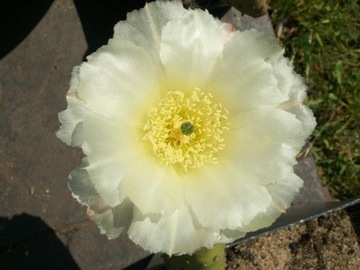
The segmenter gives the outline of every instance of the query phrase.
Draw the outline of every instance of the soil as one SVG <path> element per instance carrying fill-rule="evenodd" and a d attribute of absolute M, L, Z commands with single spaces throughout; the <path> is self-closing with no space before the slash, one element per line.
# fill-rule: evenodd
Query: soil
<path fill-rule="evenodd" d="M 294 270 L 301 269 L 347 269 L 351 270 L 360 269 L 359 227 L 360 214 L 360 206 L 355 206 L 351 208 L 326 215 L 299 225 L 293 226 L 259 238 L 233 248 L 227 251 L 228 265 L 228 270 L 233 269 L 255 269 L 259 270 L 284 269 Z"/>

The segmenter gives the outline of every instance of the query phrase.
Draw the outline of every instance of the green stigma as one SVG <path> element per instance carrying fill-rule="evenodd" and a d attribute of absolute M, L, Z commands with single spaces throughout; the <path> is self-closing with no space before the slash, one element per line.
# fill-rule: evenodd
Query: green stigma
<path fill-rule="evenodd" d="M 188 122 L 183 122 L 185 123 L 182 123 L 180 128 L 182 133 L 185 135 L 191 135 L 194 131 L 194 127 L 192 123 Z"/>

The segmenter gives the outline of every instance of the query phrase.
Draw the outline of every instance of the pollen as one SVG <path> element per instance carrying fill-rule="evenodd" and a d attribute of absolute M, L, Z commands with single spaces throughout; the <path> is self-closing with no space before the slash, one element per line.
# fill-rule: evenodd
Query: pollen
<path fill-rule="evenodd" d="M 180 91 L 171 91 L 155 106 L 150 108 L 145 120 L 143 140 L 150 143 L 153 154 L 168 166 L 172 166 L 177 170 L 182 170 L 186 172 L 191 169 L 199 168 L 207 163 L 218 163 L 217 153 L 225 148 L 225 143 L 224 134 L 229 131 L 230 125 L 228 118 L 229 112 L 219 103 L 214 102 L 214 99 L 210 93 L 205 93 L 196 88 L 190 95 Z"/>

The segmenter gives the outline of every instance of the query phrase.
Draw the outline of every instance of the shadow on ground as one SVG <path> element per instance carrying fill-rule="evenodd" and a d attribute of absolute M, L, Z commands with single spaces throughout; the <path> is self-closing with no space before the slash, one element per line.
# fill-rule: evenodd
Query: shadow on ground
<path fill-rule="evenodd" d="M 57 237 L 54 231 L 41 220 L 40 218 L 25 214 L 14 216 L 11 220 L 4 218 L 0 218 L 0 269 L 70 269 L 68 270 L 79 269 L 68 250 Z"/>
<path fill-rule="evenodd" d="M 88 49 L 85 54 L 84 57 L 92 53 L 102 46 L 106 44 L 113 35 L 113 28 L 115 24 L 121 20 L 125 20 L 127 13 L 133 10 L 142 8 L 145 4 L 146 0 L 121 1 L 115 0 L 95 0 L 91 1 L 85 0 L 73 0 L 80 18 L 81 22 L 88 46 Z"/>
<path fill-rule="evenodd" d="M 0 59 L 10 52 L 29 34 L 45 14 L 49 8 L 53 1 L 53 0 L 15 0 L 11 1 L 4 1 L 1 3 L 0 16 L 0 34 L 2 42 L 0 48 Z"/>
<path fill-rule="evenodd" d="M 85 0 L 73 0 L 77 9 L 89 47 L 85 55 L 87 55 L 93 52 L 103 45 L 107 43 L 108 39 L 112 37 L 114 25 L 119 21 L 125 19 L 127 13 L 133 10 L 142 8 L 145 4 L 145 0 L 122 1 L 114 0 L 95 0 L 91 1 Z M 0 59 L 9 53 L 29 35 L 49 9 L 54 0 L 16 0 L 12 1 L 6 1 L 1 4 L 0 15 L 0 21 L 1 25 L 0 32 L 3 42 L 0 47 Z"/>
<path fill-rule="evenodd" d="M 357 204 L 345 210 L 348 212 L 352 224 L 355 232 L 357 236 L 357 240 L 359 244 L 360 242 L 360 204 Z"/>

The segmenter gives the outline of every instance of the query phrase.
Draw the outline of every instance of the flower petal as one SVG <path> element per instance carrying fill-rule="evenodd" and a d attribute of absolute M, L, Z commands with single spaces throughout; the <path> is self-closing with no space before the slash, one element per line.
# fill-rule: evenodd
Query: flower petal
<path fill-rule="evenodd" d="M 172 20 L 163 28 L 160 51 L 160 56 L 167 79 L 169 89 L 173 91 L 181 90 L 182 91 L 192 90 L 196 87 L 202 89 L 206 88 L 213 74 L 215 68 L 219 65 L 221 58 L 221 54 L 226 38 L 226 34 L 224 30 L 224 24 L 216 20 L 206 12 L 199 10 L 190 10 L 177 19 Z"/>
<path fill-rule="evenodd" d="M 185 182 L 185 191 L 184 198 L 189 207 L 193 210 L 201 225 L 210 228 L 214 231 L 227 228 L 233 229 L 247 225 L 259 212 L 263 212 L 268 207 L 271 198 L 266 189 L 252 181 L 250 178 L 244 179 L 239 178 L 234 171 L 230 171 L 221 165 L 212 165 L 214 166 L 204 168 L 192 174 Z"/>
<path fill-rule="evenodd" d="M 280 109 L 272 108 L 264 108 L 242 113 L 236 116 L 231 118 L 232 126 L 231 136 L 226 139 L 226 143 L 229 147 L 225 148 L 219 155 L 219 160 L 231 168 L 236 169 L 240 172 L 245 172 L 253 178 L 258 183 L 263 185 L 278 179 L 283 179 L 292 171 L 292 167 L 296 164 L 295 156 L 304 143 L 304 135 L 302 132 L 302 127 L 300 121 L 293 115 Z"/>
<path fill-rule="evenodd" d="M 284 58 L 281 54 L 279 56 L 272 58 L 270 62 L 273 67 L 273 72 L 278 82 L 279 88 L 282 92 L 288 96 L 288 100 L 280 104 L 279 108 L 283 109 L 295 115 L 300 121 L 302 125 L 302 133 L 305 138 L 309 136 L 316 126 L 316 122 L 312 112 L 308 107 L 304 106 L 303 102 L 306 97 L 306 91 L 307 87 L 304 82 L 304 79 L 299 75 L 294 72 L 294 68 L 287 58 Z"/>
<path fill-rule="evenodd" d="M 144 113 L 144 108 L 147 108 L 156 102 L 160 97 L 163 87 L 163 79 L 158 67 L 152 61 L 147 52 L 142 49 L 135 46 L 128 42 L 119 42 L 115 40 L 110 40 L 108 45 L 104 46 L 92 55 L 88 57 L 88 63 L 83 63 L 80 67 L 78 75 L 78 84 L 75 91 L 77 97 L 83 101 L 88 109 L 111 120 L 121 121 L 127 123 L 129 119 L 136 120 L 141 118 Z"/>
<path fill-rule="evenodd" d="M 120 181 L 126 173 L 136 167 L 137 163 L 144 159 L 144 146 L 138 133 L 137 128 L 120 123 L 107 120 L 100 116 L 93 114 L 85 118 L 83 122 L 83 143 L 82 147 L 84 152 L 87 156 L 89 164 L 85 169 L 89 174 L 96 189 L 107 204 L 113 207 L 121 202 L 126 196 L 118 190 Z"/>
<path fill-rule="evenodd" d="M 72 72 L 72 76 L 70 84 L 70 89 L 67 96 L 67 102 L 68 104 L 67 109 L 59 113 L 59 119 L 62 125 L 61 125 L 60 129 L 56 132 L 56 136 L 62 140 L 65 143 L 72 146 L 80 146 L 82 142 L 81 141 L 81 132 L 79 128 L 84 117 L 90 112 L 84 105 L 83 101 L 80 100 L 73 96 L 73 94 L 79 83 L 78 79 L 79 67 L 75 67 Z"/>
<path fill-rule="evenodd" d="M 127 229 L 132 222 L 133 205 L 127 198 L 120 204 L 112 208 L 105 202 L 95 188 L 95 187 L 86 170 L 82 168 L 79 168 L 70 173 L 69 187 L 74 197 L 82 204 L 88 206 L 88 215 L 99 227 L 102 233 L 106 234 L 111 239 L 118 237 L 120 233 Z M 82 167 L 86 167 L 88 162 L 84 159 Z"/>
<path fill-rule="evenodd" d="M 252 219 L 250 223 L 242 227 L 237 230 L 232 230 L 226 229 L 221 231 L 222 236 L 224 241 L 229 242 L 235 241 L 243 236 L 248 232 L 256 231 L 260 229 L 265 228 L 273 224 L 276 219 L 290 207 L 291 203 L 294 199 L 298 193 L 304 182 L 295 174 L 292 172 L 287 175 L 285 179 L 277 179 L 276 183 L 269 184 L 266 188 L 271 196 L 271 202 L 267 208 L 264 212 L 260 212 Z"/>
<path fill-rule="evenodd" d="M 204 229 L 197 229 L 194 225 L 189 211 L 186 207 L 175 210 L 171 215 L 157 216 L 150 217 L 142 215 L 139 211 L 135 211 L 134 220 L 128 232 L 130 239 L 145 249 L 155 253 L 158 252 L 165 252 L 170 255 L 175 254 L 181 254 L 185 253 L 190 254 L 200 247 L 205 247 L 209 248 L 213 246 L 218 238 L 218 234 Z"/>
<path fill-rule="evenodd" d="M 246 226 L 242 229 L 247 232 L 250 231 L 254 231 L 270 226 L 285 210 L 289 208 L 292 202 L 298 193 L 300 189 L 303 185 L 303 181 L 293 172 L 290 172 L 284 179 L 278 179 L 277 181 L 266 186 L 267 189 L 272 198 L 271 203 L 264 213 L 260 213 Z"/>
<path fill-rule="evenodd" d="M 304 137 L 305 138 L 306 138 L 311 135 L 311 134 L 316 126 L 316 120 L 313 113 L 310 109 L 310 108 L 306 106 L 301 102 L 302 103 L 297 103 L 297 106 L 290 108 L 292 109 L 287 109 L 288 112 L 294 114 L 301 123 L 302 127 L 302 133 Z"/>
<path fill-rule="evenodd" d="M 220 231 L 221 242 L 226 243 L 230 243 L 245 236 L 246 234 L 245 230 L 235 230 L 225 229 Z"/>
<path fill-rule="evenodd" d="M 316 125 L 316 121 L 312 111 L 303 103 L 306 96 L 306 86 L 303 81 L 303 78 L 297 74 L 293 74 L 292 82 L 291 86 L 289 90 L 289 99 L 280 105 L 279 107 L 285 110 L 290 113 L 294 114 L 301 123 L 302 125 L 302 132 L 305 138 L 306 137 L 310 136 Z"/>
<path fill-rule="evenodd" d="M 183 207 L 183 181 L 177 174 L 162 164 L 158 164 L 149 157 L 150 160 L 145 162 L 138 161 L 136 166 L 133 170 L 128 172 L 123 178 L 120 189 L 126 194 L 135 205 L 143 214 L 154 213 L 172 213 L 177 209 Z"/>
<path fill-rule="evenodd" d="M 303 186 L 303 181 L 292 171 L 284 180 L 280 179 L 277 181 L 266 186 L 266 188 L 272 197 L 272 204 L 279 209 L 283 211 L 289 207 L 302 186 Z"/>
<path fill-rule="evenodd" d="M 268 39 L 264 33 L 253 31 L 239 32 L 225 45 L 223 55 L 223 60 L 214 81 L 212 85 L 212 89 L 216 98 L 222 99 L 222 103 L 230 112 L 235 113 L 239 110 L 279 104 L 287 100 L 287 96 L 279 88 L 277 79 L 274 74 L 272 65 L 267 60 L 282 54 L 281 48 Z"/>
<path fill-rule="evenodd" d="M 158 58 L 162 29 L 171 20 L 181 17 L 186 11 L 183 7 L 181 1 L 157 1 L 155 2 L 147 3 L 143 9 L 134 11 L 128 13 L 126 21 L 122 21 L 115 25 L 114 30 L 114 39 L 118 40 L 122 42 L 125 40 L 129 41 L 135 45 L 144 49 L 150 53 L 148 54 L 154 57 L 154 62 L 158 62 Z"/>
<path fill-rule="evenodd" d="M 97 191 L 88 174 L 83 168 L 88 165 L 86 158 L 85 158 L 81 167 L 78 168 L 71 172 L 69 176 L 69 187 L 72 192 L 73 197 L 77 199 L 82 205 L 86 205 L 90 207 L 94 205 L 98 204 L 98 202 L 102 200 L 101 197 Z"/>
<path fill-rule="evenodd" d="M 124 200 L 122 203 L 114 207 L 99 212 L 95 212 L 90 218 L 97 224 L 100 229 L 101 233 L 106 234 L 109 239 L 114 239 L 118 237 L 122 232 L 128 229 L 132 221 L 133 216 L 134 206 L 129 200 Z"/>

